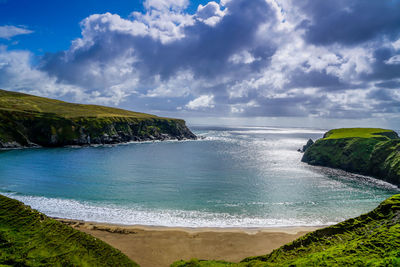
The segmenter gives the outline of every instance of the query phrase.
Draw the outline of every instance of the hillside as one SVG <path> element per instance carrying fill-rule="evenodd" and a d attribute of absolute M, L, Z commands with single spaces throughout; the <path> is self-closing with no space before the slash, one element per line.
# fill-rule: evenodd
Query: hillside
<path fill-rule="evenodd" d="M 400 186 L 400 139 L 395 131 L 389 130 L 373 128 L 345 128 L 328 131 L 323 138 L 318 140 L 306 150 L 303 156 L 302 161 L 310 164 L 338 168 L 352 172 L 373 176 L 380 179 Z"/>
<path fill-rule="evenodd" d="M 101 144 L 109 144 L 132 141 L 160 140 L 173 139 L 195 139 L 196 137 L 186 126 L 183 120 L 159 117 L 158 116 L 102 106 L 77 104 L 15 92 L 0 90 L 0 148 L 5 148 L 39 146 L 55 146 Z"/>
<path fill-rule="evenodd" d="M 180 261 L 173 264 L 172 267 L 192 267 L 199 266 L 210 267 L 235 266 L 239 267 L 252 266 L 369 266 L 400 266 L 400 195 L 396 195 L 381 203 L 376 209 L 368 213 L 332 226 L 315 231 L 279 248 L 267 255 L 248 258 L 239 263 L 231 263 L 219 261 L 194 260 L 188 261 Z"/>
<path fill-rule="evenodd" d="M 3 266 L 139 266 L 122 253 L 103 242 L 89 235 L 74 229 L 44 215 L 24 205 L 20 202 L 0 195 L 0 265 Z"/>

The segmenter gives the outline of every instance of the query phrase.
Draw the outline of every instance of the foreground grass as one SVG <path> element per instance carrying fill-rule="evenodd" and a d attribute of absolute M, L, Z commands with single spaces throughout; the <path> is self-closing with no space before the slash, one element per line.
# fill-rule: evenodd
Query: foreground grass
<path fill-rule="evenodd" d="M 202 260 L 180 261 L 173 264 L 172 267 L 186 267 L 193 266 L 211 267 L 234 266 L 240 267 L 249 266 L 400 266 L 400 195 L 396 195 L 381 203 L 376 209 L 368 213 L 332 226 L 312 232 L 278 249 L 267 255 L 248 258 L 239 263 L 232 263 L 221 261 L 208 261 Z"/>
<path fill-rule="evenodd" d="M 24 205 L 20 202 L 0 195 L 0 266 L 138 266 L 125 255 L 103 242 L 89 235 L 74 229 L 48 217 Z"/>

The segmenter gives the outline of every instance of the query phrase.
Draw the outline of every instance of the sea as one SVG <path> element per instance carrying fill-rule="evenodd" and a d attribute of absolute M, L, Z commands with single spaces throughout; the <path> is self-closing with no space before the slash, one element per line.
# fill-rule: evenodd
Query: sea
<path fill-rule="evenodd" d="M 372 210 L 382 201 L 392 195 L 400 192 L 398 187 L 373 178 L 328 168 L 312 166 L 301 162 L 302 153 L 296 151 L 310 139 L 316 140 L 324 135 L 325 129 L 268 127 L 203 127 L 190 127 L 200 140 L 132 143 L 82 147 L 26 149 L 0 151 L 0 194 L 19 200 L 51 217 L 55 217 L 116 224 L 182 227 L 237 227 L 250 228 L 330 225 Z"/>

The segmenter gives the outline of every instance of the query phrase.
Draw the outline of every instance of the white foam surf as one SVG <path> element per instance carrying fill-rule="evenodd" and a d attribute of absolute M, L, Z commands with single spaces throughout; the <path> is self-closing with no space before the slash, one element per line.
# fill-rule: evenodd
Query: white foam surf
<path fill-rule="evenodd" d="M 178 210 L 150 210 L 139 207 L 121 207 L 109 204 L 96 204 L 74 200 L 21 195 L 13 193 L 3 193 L 3 195 L 16 199 L 51 217 L 80 220 L 94 222 L 128 225 L 162 226 L 173 227 L 205 227 L 228 228 L 232 227 L 245 228 L 280 227 L 303 226 L 317 226 L 334 224 L 345 218 L 341 218 L 336 221 L 311 220 L 295 219 L 284 219 L 253 217 L 248 217 L 241 215 L 233 215 L 226 213 L 217 213 L 196 211 Z"/>

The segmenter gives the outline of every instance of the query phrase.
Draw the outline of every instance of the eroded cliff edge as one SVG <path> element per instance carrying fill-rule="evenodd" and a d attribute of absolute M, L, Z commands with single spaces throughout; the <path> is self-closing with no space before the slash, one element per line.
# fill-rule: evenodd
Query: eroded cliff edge
<path fill-rule="evenodd" d="M 400 139 L 397 133 L 391 130 L 372 128 L 345 128 L 341 129 L 336 129 L 328 131 L 325 135 L 306 150 L 302 158 L 302 161 L 312 165 L 324 166 L 342 169 L 351 172 L 372 176 L 391 183 L 400 186 Z"/>
<path fill-rule="evenodd" d="M 187 127 L 184 120 L 159 117 L 154 115 L 95 105 L 74 104 L 56 100 L 8 91 L 0 90 L 0 148 L 7 148 L 30 147 L 34 146 L 55 147 L 71 145 L 113 144 L 132 141 L 197 139 L 195 135 Z"/>

